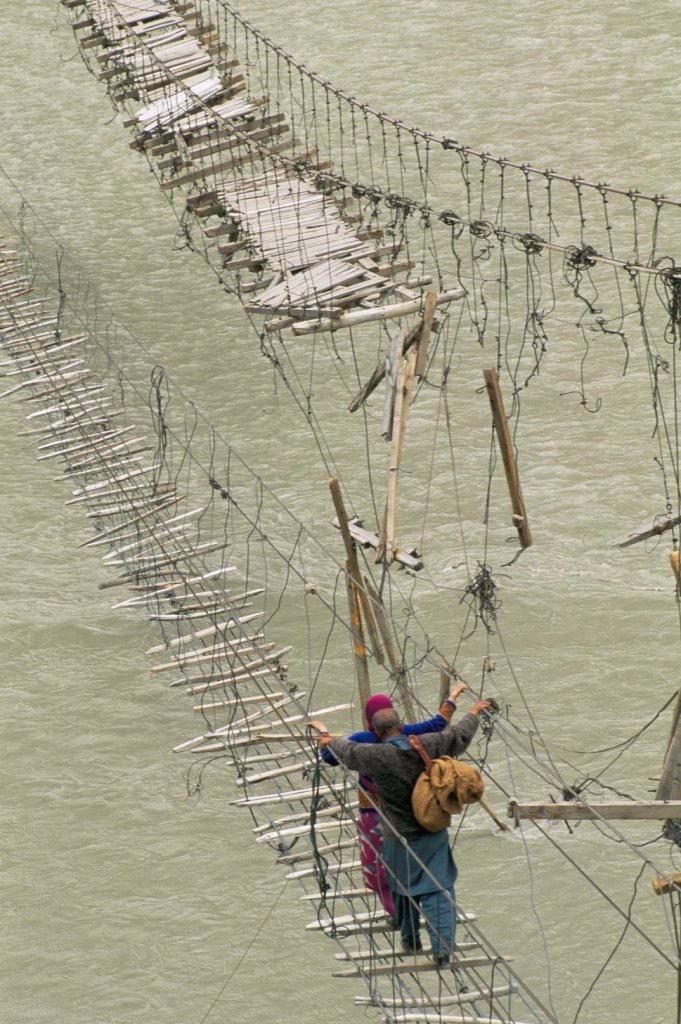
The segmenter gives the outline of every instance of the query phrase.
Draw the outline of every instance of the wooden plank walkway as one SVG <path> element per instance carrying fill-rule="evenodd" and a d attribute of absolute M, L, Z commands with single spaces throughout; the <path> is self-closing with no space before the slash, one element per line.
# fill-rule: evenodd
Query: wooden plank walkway
<path fill-rule="evenodd" d="M 118 101 L 135 98 L 140 106 L 125 123 L 135 130 L 134 146 L 145 150 L 155 165 L 165 191 L 189 187 L 188 208 L 201 224 L 219 271 L 233 277 L 249 315 L 263 317 L 266 332 L 292 331 L 296 336 L 331 331 L 423 313 L 429 275 L 411 276 L 412 262 L 400 258 L 401 241 L 383 239 L 380 228 L 363 229 L 360 215 L 347 212 L 351 198 L 337 200 L 318 187 L 320 166 L 316 153 L 302 150 L 284 114 L 271 108 L 268 97 L 248 97 L 238 61 L 225 44 L 216 45 L 214 26 L 205 23 L 193 4 L 173 0 L 61 0 L 67 7 L 85 10 L 74 21 L 83 48 L 98 50 L 99 77 L 108 83 Z M 436 305 L 447 305 L 464 297 L 464 290 L 459 286 L 437 293 Z"/>

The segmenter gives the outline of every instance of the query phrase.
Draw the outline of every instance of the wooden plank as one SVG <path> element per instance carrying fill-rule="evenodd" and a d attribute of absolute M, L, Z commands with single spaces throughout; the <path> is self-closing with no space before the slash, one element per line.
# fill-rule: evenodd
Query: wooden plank
<path fill-rule="evenodd" d="M 529 526 L 510 432 L 504 410 L 503 401 L 499 385 L 496 368 L 488 368 L 483 371 L 492 413 L 494 425 L 501 452 L 508 488 L 511 496 L 513 521 L 518 533 L 522 549 L 526 548 L 532 544 L 532 538 Z"/>
<path fill-rule="evenodd" d="M 418 954 L 409 959 L 397 961 L 391 964 L 379 964 L 373 963 L 353 968 L 332 972 L 332 977 L 350 979 L 362 977 L 373 978 L 406 974 L 425 973 L 444 970 L 432 961 L 430 955 L 420 957 Z M 445 969 L 455 969 L 465 970 L 476 969 L 493 965 L 502 965 L 511 961 L 511 957 L 495 957 L 480 956 L 476 957 L 452 957 L 451 962 Z M 489 1017 L 482 1018 L 487 1024 Z"/>
<path fill-rule="evenodd" d="M 417 357 L 415 369 L 415 373 L 421 380 L 425 375 L 427 360 L 427 353 L 437 301 L 437 293 L 431 291 L 426 294 L 426 298 L 423 315 L 422 326 L 417 345 Z"/>
<path fill-rule="evenodd" d="M 369 632 L 372 649 L 374 656 L 379 664 L 384 664 L 384 659 L 378 639 L 378 632 L 372 609 L 366 594 L 358 562 L 356 546 L 348 525 L 348 519 L 338 479 L 330 478 L 328 483 L 335 509 L 337 514 L 339 526 L 346 551 L 347 562 L 351 576 Z M 363 707 L 370 695 L 368 672 L 364 681 L 366 685 L 366 694 L 360 689 L 360 695 Z"/>
<path fill-rule="evenodd" d="M 657 895 L 667 894 L 672 892 L 681 893 L 681 873 L 676 873 L 669 876 L 659 876 L 655 877 L 651 880 L 654 891 Z"/>
<path fill-rule="evenodd" d="M 388 480 L 384 533 L 384 552 L 379 544 L 376 554 L 376 561 L 380 563 L 384 558 L 388 564 L 395 560 L 397 551 L 395 540 L 395 530 L 398 483 L 410 404 L 411 394 L 418 354 L 417 349 L 411 349 L 406 366 L 401 367 L 402 372 L 398 375 Z"/>
<path fill-rule="evenodd" d="M 463 1004 L 482 1000 L 488 1004 L 492 1000 L 506 997 L 517 991 L 515 986 L 508 984 L 484 988 L 463 990 L 455 994 L 448 995 L 443 992 L 438 992 L 437 1000 L 438 1010 L 442 1007 Z M 393 1010 L 423 1014 L 434 1013 L 433 1006 L 424 1007 L 416 998 L 410 999 L 404 996 L 397 999 L 392 999 L 388 997 L 381 997 L 381 1005 Z M 355 1005 L 375 1006 L 375 998 L 369 995 L 367 996 L 356 996 L 354 1000 Z M 416 1020 L 425 1020 L 424 1016 L 418 1016 Z M 435 1014 L 435 1020 L 439 1021 L 439 1014 Z M 486 1024 L 488 1024 L 488 1019 L 484 1018 Z M 510 1024 L 507 1020 L 503 1024 Z"/>
<path fill-rule="evenodd" d="M 249 152 L 225 161 L 219 162 L 187 173 L 162 183 L 161 188 L 166 191 L 171 190 L 179 186 L 212 177 L 214 178 L 225 171 L 270 159 L 271 155 L 282 153 L 295 145 L 295 139 L 290 139 L 271 147 L 266 147 L 262 145 L 258 145 L 255 152 Z"/>
<path fill-rule="evenodd" d="M 361 705 L 364 707 L 371 693 L 368 666 L 368 662 L 358 598 L 358 591 L 354 584 L 348 560 L 345 560 L 345 579 L 351 629 L 352 646 L 357 682 Z"/>
<path fill-rule="evenodd" d="M 311 860 L 316 861 L 319 855 L 327 855 L 332 856 L 336 855 L 342 850 L 356 847 L 359 843 L 356 834 L 353 838 L 345 840 L 337 841 L 331 844 L 324 844 L 316 847 L 315 851 L 308 849 L 303 849 L 280 855 L 277 859 L 277 863 L 286 864 L 291 864 L 310 861 Z M 392 926 L 384 920 L 376 925 L 383 930 L 392 930 Z"/>
<path fill-rule="evenodd" d="M 511 799 L 508 805 L 508 816 L 517 820 L 661 820 L 669 819 L 676 820 L 681 819 L 681 800 L 659 801 L 627 801 L 595 802 L 588 806 L 576 801 L 549 803 L 521 803 Z"/>
<path fill-rule="evenodd" d="M 424 298 L 418 298 L 411 301 L 384 305 L 369 309 L 349 313 L 335 320 L 303 321 L 293 326 L 294 335 L 304 335 L 322 332 L 330 332 L 366 323 L 380 321 L 402 317 L 420 311 L 424 303 Z M 466 293 L 464 288 L 457 288 L 438 294 L 437 304 L 441 305 L 462 299 Z"/>
<path fill-rule="evenodd" d="M 400 699 L 404 710 L 404 721 L 413 723 L 417 720 L 411 693 L 407 684 L 406 672 L 401 658 L 397 657 L 393 643 L 393 636 L 388 627 L 388 622 L 380 595 L 365 576 L 365 583 L 367 592 L 388 657 L 391 667 L 391 678 L 395 680 L 400 695 Z"/>
<path fill-rule="evenodd" d="M 626 547 L 642 541 L 656 537 L 678 525 L 681 523 L 681 515 L 674 515 L 670 513 L 657 516 L 650 522 L 643 525 L 631 532 L 620 537 L 616 540 L 612 542 L 612 546 L 621 547 Z"/>
<path fill-rule="evenodd" d="M 671 800 L 681 798 L 681 690 L 677 695 L 673 715 L 671 732 L 664 759 L 659 783 L 656 793 L 656 800 Z M 672 556 L 678 552 L 671 552 Z"/>
<path fill-rule="evenodd" d="M 381 428 L 381 434 L 386 441 L 392 441 L 393 427 L 398 388 L 403 372 L 403 351 L 405 339 L 408 333 L 407 329 L 401 329 L 392 339 L 389 351 L 386 356 L 384 365 L 386 381 L 383 418 Z"/>
<path fill-rule="evenodd" d="M 355 412 L 363 404 L 385 377 L 386 369 L 386 363 L 384 359 L 378 365 L 367 382 L 362 388 L 352 401 L 348 407 L 350 412 Z M 422 321 L 406 332 L 403 343 L 402 354 L 404 356 L 412 345 L 419 339 L 422 329 Z"/>

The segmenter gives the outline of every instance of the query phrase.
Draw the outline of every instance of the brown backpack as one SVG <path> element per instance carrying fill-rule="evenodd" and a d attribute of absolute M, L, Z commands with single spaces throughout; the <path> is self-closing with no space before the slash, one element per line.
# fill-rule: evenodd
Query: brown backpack
<path fill-rule="evenodd" d="M 450 826 L 452 814 L 459 814 L 465 804 L 478 801 L 484 792 L 484 782 L 478 768 L 445 755 L 431 759 L 419 738 L 411 735 L 408 742 L 424 761 L 424 769 L 416 781 L 412 794 L 412 810 L 419 824 L 428 831 L 437 832 Z"/>

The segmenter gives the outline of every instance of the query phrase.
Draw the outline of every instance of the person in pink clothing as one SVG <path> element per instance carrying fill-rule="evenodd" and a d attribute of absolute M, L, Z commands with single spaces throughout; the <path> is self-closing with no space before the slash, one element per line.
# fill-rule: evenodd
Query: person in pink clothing
<path fill-rule="evenodd" d="M 363 879 L 367 889 L 377 894 L 389 918 L 395 919 L 395 908 L 385 872 L 382 853 L 383 839 L 376 788 L 372 778 L 360 774 L 358 791 L 359 811 L 357 823 Z M 458 697 L 467 688 L 465 683 L 460 682 L 453 689 L 433 718 L 418 723 L 402 725 L 402 734 L 415 735 L 442 731 L 452 717 Z M 374 694 L 365 703 L 364 715 L 368 728 L 351 734 L 347 739 L 362 743 L 380 743 L 379 738 L 372 725 L 374 715 L 379 711 L 394 707 L 391 698 L 384 694 Z M 329 765 L 337 765 L 338 761 L 328 748 L 323 748 L 320 755 Z"/>

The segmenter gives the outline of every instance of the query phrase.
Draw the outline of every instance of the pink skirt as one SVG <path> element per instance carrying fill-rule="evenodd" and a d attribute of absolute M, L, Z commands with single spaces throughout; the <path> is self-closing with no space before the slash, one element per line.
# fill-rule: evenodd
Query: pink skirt
<path fill-rule="evenodd" d="M 364 881 L 367 888 L 377 894 L 388 916 L 394 916 L 395 912 L 392 896 L 387 880 L 383 860 L 383 837 L 379 813 L 374 810 L 365 810 L 360 813 L 357 819 L 357 826 L 360 848 L 360 857 Z"/>

